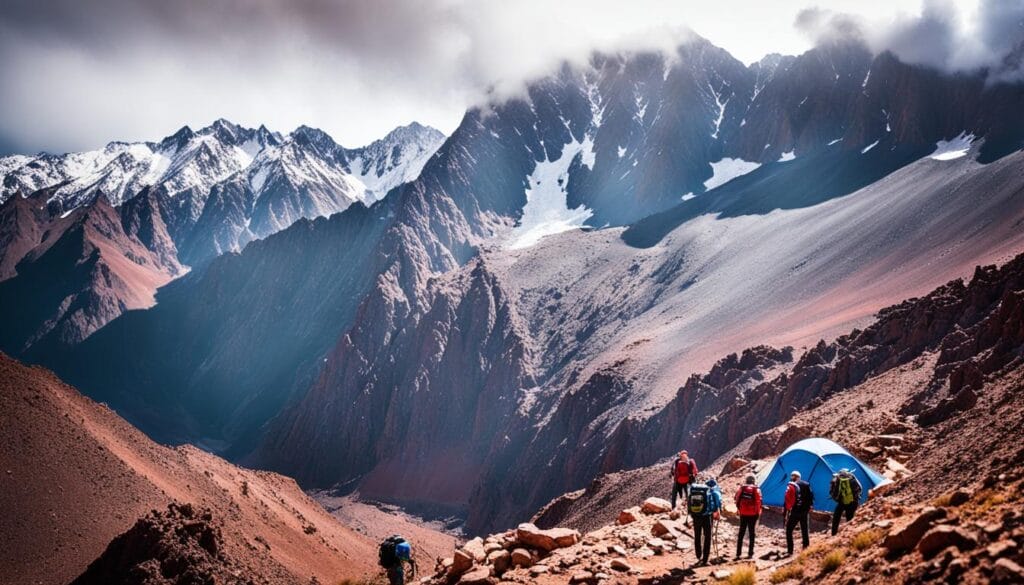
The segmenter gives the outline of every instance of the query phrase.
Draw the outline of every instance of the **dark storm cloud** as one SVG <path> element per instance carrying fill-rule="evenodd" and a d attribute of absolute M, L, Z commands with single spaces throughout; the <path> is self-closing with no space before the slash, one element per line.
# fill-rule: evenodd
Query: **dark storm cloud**
<path fill-rule="evenodd" d="M 250 126 L 262 123 L 286 131 L 302 123 L 320 124 L 346 142 L 370 140 L 388 130 L 380 126 L 418 120 L 453 127 L 465 106 L 480 100 L 489 88 L 504 94 L 520 89 L 524 80 L 544 74 L 564 59 L 575 60 L 641 29 L 662 28 L 665 14 L 680 14 L 674 0 L 640 0 L 630 3 L 580 0 L 278 0 L 6 0 L 0 6 L 0 128 L 0 137 L 21 144 L 23 149 L 91 146 L 98 140 L 156 138 L 184 124 L 207 124 L 219 115 Z M 627 39 L 625 48 L 649 48 L 679 41 L 682 33 L 675 30 L 661 34 L 646 34 Z"/>

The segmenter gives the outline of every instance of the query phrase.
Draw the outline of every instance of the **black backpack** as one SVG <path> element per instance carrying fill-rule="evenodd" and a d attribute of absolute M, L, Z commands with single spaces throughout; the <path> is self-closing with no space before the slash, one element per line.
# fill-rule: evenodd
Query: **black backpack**
<path fill-rule="evenodd" d="M 390 568 L 398 565 L 400 561 L 397 555 L 396 548 L 399 543 L 405 542 L 404 538 L 398 535 L 393 535 L 385 539 L 379 546 L 379 563 L 382 568 Z"/>
<path fill-rule="evenodd" d="M 795 508 L 802 511 L 810 510 L 812 508 L 814 501 L 814 496 L 810 484 L 806 481 L 801 479 L 796 481 L 797 493 Z"/>
<path fill-rule="evenodd" d="M 703 516 L 708 514 L 710 492 L 710 488 L 706 485 L 704 483 L 691 485 L 687 504 L 690 515 L 697 516 Z"/>

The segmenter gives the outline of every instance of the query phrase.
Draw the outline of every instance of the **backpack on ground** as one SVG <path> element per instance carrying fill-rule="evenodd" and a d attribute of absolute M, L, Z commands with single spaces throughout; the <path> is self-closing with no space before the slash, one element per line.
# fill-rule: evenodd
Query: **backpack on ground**
<path fill-rule="evenodd" d="M 695 484 L 690 487 L 688 500 L 687 504 L 690 515 L 700 516 L 707 515 L 710 504 L 710 487 L 704 484 Z"/>
<path fill-rule="evenodd" d="M 379 563 L 382 568 L 390 568 L 399 564 L 400 560 L 397 551 L 398 544 L 406 542 L 404 538 L 398 535 L 392 535 L 381 542 L 379 546 Z"/>
<path fill-rule="evenodd" d="M 840 474 L 837 479 L 837 488 L 838 502 L 843 505 L 849 505 L 855 502 L 855 498 L 852 485 L 851 476 L 844 474 Z"/>

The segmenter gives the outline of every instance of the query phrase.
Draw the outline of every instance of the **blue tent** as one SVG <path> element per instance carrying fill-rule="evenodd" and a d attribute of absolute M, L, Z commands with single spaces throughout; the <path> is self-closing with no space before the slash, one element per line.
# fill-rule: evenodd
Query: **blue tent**
<path fill-rule="evenodd" d="M 759 482 L 765 505 L 783 507 L 785 493 L 791 472 L 795 470 L 800 472 L 803 479 L 810 483 L 814 496 L 814 509 L 829 512 L 834 511 L 835 503 L 829 496 L 829 487 L 833 475 L 844 468 L 851 470 L 863 487 L 861 504 L 867 500 L 869 490 L 891 481 L 876 472 L 833 441 L 822 438 L 808 438 L 793 444 L 780 455 L 773 466 L 760 473 Z"/>

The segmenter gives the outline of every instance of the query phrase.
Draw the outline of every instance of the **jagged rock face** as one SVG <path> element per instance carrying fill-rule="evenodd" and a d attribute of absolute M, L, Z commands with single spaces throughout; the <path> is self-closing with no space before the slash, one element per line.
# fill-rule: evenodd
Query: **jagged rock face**
<path fill-rule="evenodd" d="M 477 263 L 468 272 L 434 282 L 428 294 L 434 298 L 425 315 L 414 312 L 389 271 L 380 278 L 392 286 L 384 286 L 360 308 L 357 324 L 327 357 L 327 365 L 288 421 L 267 437 L 260 460 L 322 485 L 364 477 L 360 490 L 364 495 L 446 506 L 464 514 L 469 489 L 487 457 L 502 448 L 500 432 L 516 414 L 522 389 L 534 386 L 521 326 L 504 293 L 483 263 Z M 294 459 L 292 449 L 297 446 L 325 456 Z M 323 431 L 337 420 L 352 420 L 331 433 Z M 415 362 L 416 368 L 399 367 L 403 359 Z M 352 455 L 344 457 L 326 456 L 341 451 Z"/>

